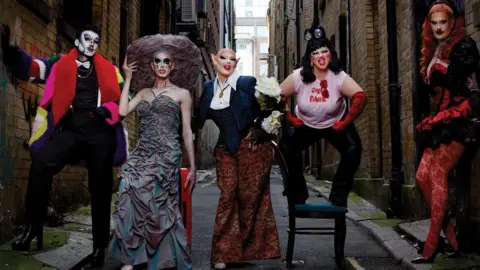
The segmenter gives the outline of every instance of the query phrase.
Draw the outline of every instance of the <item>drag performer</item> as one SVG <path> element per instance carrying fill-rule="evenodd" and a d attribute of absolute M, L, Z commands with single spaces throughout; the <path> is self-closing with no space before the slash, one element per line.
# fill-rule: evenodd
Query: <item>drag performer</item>
<path fill-rule="evenodd" d="M 217 77 L 213 80 L 206 82 L 200 102 L 199 127 L 202 127 L 206 119 L 212 119 L 221 131 L 215 151 L 217 178 L 217 184 L 221 192 L 218 204 L 212 243 L 211 261 L 216 269 L 224 269 L 229 264 L 242 264 L 247 261 L 271 259 L 280 257 L 280 251 L 278 235 L 271 201 L 269 177 L 273 159 L 273 149 L 269 143 L 253 144 L 248 137 L 249 130 L 260 113 L 260 107 L 254 95 L 256 83 L 256 78 L 248 76 L 241 76 L 235 72 L 238 60 L 234 51 L 230 49 L 222 49 L 215 55 L 211 56 L 217 71 Z"/>
<path fill-rule="evenodd" d="M 192 269 L 192 265 L 186 232 L 181 215 L 179 197 L 180 169 L 182 162 L 182 149 L 180 139 L 180 125 L 182 125 L 182 134 L 188 154 L 189 161 L 191 165 L 186 187 L 193 191 L 196 171 L 191 121 L 192 101 L 189 91 L 196 89 L 201 60 L 200 50 L 187 38 L 182 36 L 162 35 L 158 34 L 141 38 L 129 46 L 123 68 L 125 72 L 125 82 L 120 102 L 120 115 L 124 117 L 136 109 L 139 119 L 140 137 L 135 149 L 131 152 L 127 161 L 121 168 L 118 198 L 113 216 L 116 223 L 112 252 L 124 265 L 121 270 L 132 270 L 134 265 L 148 264 L 147 268 L 153 270 L 171 268 L 184 270 Z M 129 89 L 134 89 L 138 94 L 129 102 Z"/>
<path fill-rule="evenodd" d="M 445 243 L 440 238 L 440 231 L 443 229 L 450 245 L 457 251 L 458 245 L 454 227 L 446 215 L 448 203 L 448 190 L 447 181 L 448 175 L 464 152 L 466 145 L 475 139 L 475 122 L 470 120 L 478 117 L 479 73 L 478 67 L 479 59 L 479 53 L 473 40 L 466 36 L 464 21 L 458 14 L 454 5 L 448 1 L 437 1 L 433 2 L 429 9 L 428 15 L 424 22 L 422 36 L 423 42 L 421 54 L 421 74 L 428 88 L 433 105 L 435 109 L 432 114 L 421 121 L 416 128 L 419 133 L 419 138 L 423 138 L 426 142 L 426 147 L 416 174 L 417 181 L 431 210 L 431 225 L 426 241 L 419 253 L 423 255 L 411 262 L 418 263 L 428 263 L 433 261 L 439 252 L 444 252 Z M 449 255 L 459 254 L 455 252 Z"/>
<path fill-rule="evenodd" d="M 325 30 L 320 26 L 315 26 L 305 31 L 305 38 L 308 42 L 305 55 L 302 60 L 302 67 L 296 70 L 284 80 L 280 86 L 284 100 L 293 95 L 297 96 L 296 117 L 287 111 L 285 115 L 287 119 L 295 128 L 294 133 L 290 136 L 283 137 L 280 143 L 281 148 L 286 160 L 290 177 L 289 182 L 292 194 L 297 204 L 304 204 L 309 195 L 301 166 L 300 153 L 319 139 L 324 138 L 338 150 L 341 156 L 341 160 L 333 180 L 332 190 L 329 198 L 333 205 L 346 206 L 348 195 L 352 187 L 355 173 L 359 166 L 362 150 L 361 142 L 353 122 L 362 112 L 366 104 L 366 95 L 360 86 L 340 68 L 340 62 L 330 42 L 325 35 Z M 351 99 L 351 107 L 345 115 L 346 107 L 345 97 Z"/>
<path fill-rule="evenodd" d="M 118 104 L 120 97 L 119 74 L 112 64 L 96 51 L 100 41 L 100 30 L 95 26 L 87 26 L 78 31 L 75 41 L 75 47 L 65 55 L 59 55 L 44 59 L 34 59 L 19 48 L 9 45 L 9 27 L 5 25 L 2 37 L 2 47 L 4 51 L 4 61 L 8 69 L 16 77 L 23 80 L 33 79 L 37 83 L 45 83 L 45 89 L 34 125 L 30 148 L 32 160 L 26 197 L 27 228 L 22 237 L 12 243 L 12 249 L 19 251 L 29 251 L 31 241 L 36 237 L 38 249 L 42 249 L 43 239 L 43 230 L 53 177 L 69 164 L 75 164 L 82 159 L 86 161 L 91 199 L 94 251 L 92 257 L 91 265 L 95 267 L 103 265 L 105 250 L 109 242 L 110 226 L 110 210 L 113 179 L 114 156 L 116 152 L 116 130 L 114 126 L 119 123 Z M 39 119 L 48 114 L 48 119 L 36 126 Z"/>

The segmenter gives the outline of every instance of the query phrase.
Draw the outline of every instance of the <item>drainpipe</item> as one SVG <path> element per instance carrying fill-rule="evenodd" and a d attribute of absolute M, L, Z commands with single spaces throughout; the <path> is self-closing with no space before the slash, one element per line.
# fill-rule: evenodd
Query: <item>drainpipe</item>
<path fill-rule="evenodd" d="M 297 0 L 295 4 L 296 6 L 296 20 L 295 18 L 296 26 L 296 30 L 297 34 L 296 41 L 296 51 L 297 58 L 296 56 L 297 64 L 297 68 L 300 66 L 301 62 L 301 55 L 300 57 L 301 51 L 301 47 L 300 40 L 302 37 L 300 26 L 300 5 L 298 1 Z"/>
<path fill-rule="evenodd" d="M 346 17 L 347 23 L 347 37 L 348 41 L 347 46 L 347 55 L 348 53 L 347 60 L 347 73 L 350 74 L 351 74 L 351 30 L 351 7 L 350 0 L 347 0 L 347 4 L 346 2 L 347 8 L 347 19 Z"/>
<path fill-rule="evenodd" d="M 224 29 L 225 25 L 224 24 L 225 20 L 224 16 L 224 0 L 220 0 L 220 4 L 219 21 L 219 42 L 220 49 L 224 48 L 224 42 L 225 36 Z"/>
<path fill-rule="evenodd" d="M 175 0 L 171 0 L 170 3 L 170 32 L 171 34 L 175 34 L 176 32 L 176 27 L 175 29 L 176 21 L 177 4 Z"/>
<path fill-rule="evenodd" d="M 287 62 L 288 56 L 288 49 L 287 44 L 288 46 L 287 39 L 288 22 L 287 9 L 287 0 L 283 0 L 283 14 L 284 18 L 283 23 L 284 21 L 284 78 L 282 79 L 286 79 L 288 72 Z"/>
<path fill-rule="evenodd" d="M 319 9 L 318 0 L 314 0 L 314 25 L 319 25 L 320 22 L 319 17 L 318 11 Z"/>
<path fill-rule="evenodd" d="M 402 186 L 404 182 L 404 175 L 400 134 L 400 106 L 401 90 L 398 81 L 397 37 L 396 20 L 396 10 L 395 1 L 387 1 L 387 21 L 388 43 L 388 56 L 389 92 L 390 114 L 391 140 L 392 166 L 392 174 L 389 185 L 390 191 L 389 205 L 387 211 L 387 218 L 401 217 L 403 215 L 402 211 L 401 198 Z"/>

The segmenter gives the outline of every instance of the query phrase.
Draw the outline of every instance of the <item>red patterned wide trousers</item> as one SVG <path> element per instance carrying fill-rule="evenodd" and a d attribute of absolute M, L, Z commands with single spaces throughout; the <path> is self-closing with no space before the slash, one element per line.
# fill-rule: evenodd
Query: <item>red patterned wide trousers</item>
<path fill-rule="evenodd" d="M 448 189 L 447 182 L 448 174 L 454 167 L 464 151 L 464 146 L 458 142 L 452 141 L 449 145 L 441 144 L 439 148 L 433 150 L 429 148 L 425 149 L 418 169 L 416 175 L 417 182 L 420 187 L 431 210 L 431 223 L 429 233 L 425 242 L 424 249 L 422 255 L 425 259 L 431 257 L 438 245 L 441 230 L 443 229 L 446 236 L 450 244 L 455 248 L 458 246 L 456 238 L 454 226 L 449 220 L 445 223 L 445 216 L 448 205 Z"/>
<path fill-rule="evenodd" d="M 217 184 L 221 192 L 218 204 L 213 236 L 211 260 L 212 263 L 242 263 L 246 261 L 271 259 L 280 257 L 280 248 L 278 234 L 270 194 L 270 173 L 273 160 L 273 147 L 269 144 L 259 145 L 255 152 L 251 152 L 248 146 L 248 140 L 243 139 L 238 151 L 234 154 L 230 154 L 222 146 L 218 146 L 215 154 L 217 169 Z"/>

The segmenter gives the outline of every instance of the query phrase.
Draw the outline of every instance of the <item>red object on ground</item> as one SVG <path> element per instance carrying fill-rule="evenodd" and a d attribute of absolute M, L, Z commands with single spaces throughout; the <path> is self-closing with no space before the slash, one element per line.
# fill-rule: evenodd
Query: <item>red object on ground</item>
<path fill-rule="evenodd" d="M 191 196 L 189 192 L 189 190 L 185 190 L 186 183 L 187 177 L 189 173 L 189 170 L 185 168 L 181 168 L 181 176 L 180 209 L 183 219 L 185 228 L 186 228 L 188 240 L 188 244 L 191 251 L 192 237 L 192 203 Z"/>

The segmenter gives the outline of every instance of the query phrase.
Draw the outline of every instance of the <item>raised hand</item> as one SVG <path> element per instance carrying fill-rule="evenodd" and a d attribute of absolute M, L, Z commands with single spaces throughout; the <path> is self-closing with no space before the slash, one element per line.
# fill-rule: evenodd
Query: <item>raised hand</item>
<path fill-rule="evenodd" d="M 131 80 L 133 75 L 133 72 L 135 72 L 137 68 L 136 64 L 137 62 L 135 61 L 129 64 L 128 63 L 127 57 L 126 56 L 122 67 L 122 68 L 124 72 L 125 78 L 127 80 Z"/>

